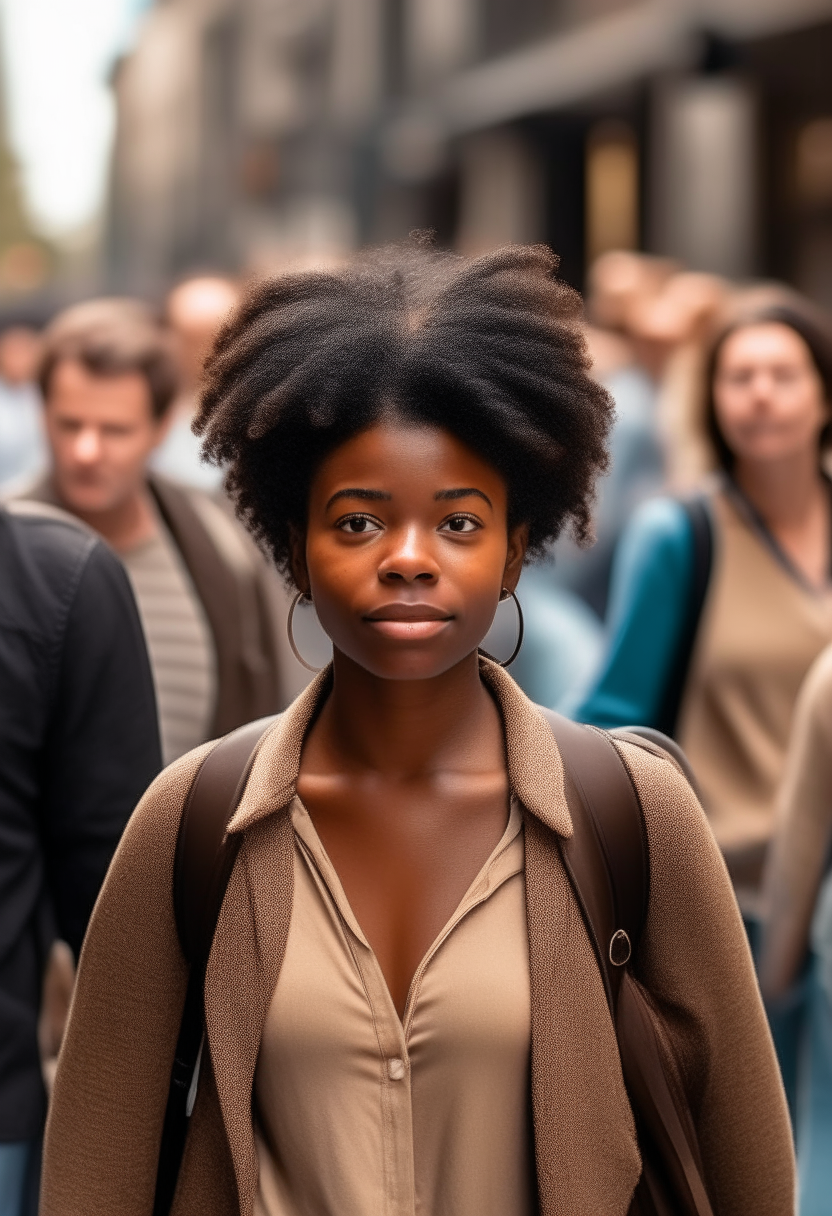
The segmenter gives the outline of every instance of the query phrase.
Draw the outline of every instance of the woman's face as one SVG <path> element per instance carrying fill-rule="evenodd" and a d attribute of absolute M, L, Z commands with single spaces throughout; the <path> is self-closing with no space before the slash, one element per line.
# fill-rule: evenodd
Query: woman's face
<path fill-rule="evenodd" d="M 829 417 L 829 406 L 824 397 L 823 383 L 805 341 L 788 325 L 773 322 L 748 326 L 734 332 L 724 341 L 718 357 L 713 390 L 717 425 L 729 449 L 740 462 L 770 462 L 789 458 L 804 451 L 817 452 L 820 434 Z"/>
<path fill-rule="evenodd" d="M 381 423 L 353 437 L 324 459 L 311 484 L 305 547 L 299 540 L 293 569 L 299 585 L 311 593 L 322 626 L 340 652 L 376 676 L 391 679 L 425 679 L 441 674 L 475 651 L 490 627 L 503 586 L 513 590 L 519 577 L 526 543 L 526 527 L 507 528 L 507 486 L 499 472 L 448 432 L 434 427 Z"/>

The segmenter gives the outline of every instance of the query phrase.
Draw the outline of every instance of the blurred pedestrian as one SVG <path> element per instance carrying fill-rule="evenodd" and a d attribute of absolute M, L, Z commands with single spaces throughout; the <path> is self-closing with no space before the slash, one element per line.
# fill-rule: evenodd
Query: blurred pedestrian
<path fill-rule="evenodd" d="M 220 327 L 238 304 L 239 290 L 233 282 L 221 276 L 206 275 L 185 279 L 170 292 L 165 307 L 165 316 L 174 338 L 180 373 L 179 389 L 172 405 L 167 434 L 151 457 L 150 467 L 156 472 L 208 491 L 219 490 L 222 480 L 222 470 L 202 460 L 201 445 L 191 428 L 205 361 Z"/>
<path fill-rule="evenodd" d="M 702 418 L 720 470 L 700 499 L 713 551 L 700 603 L 692 605 L 698 553 L 691 517 L 681 501 L 667 498 L 650 501 L 638 511 L 622 539 L 615 567 L 608 648 L 602 671 L 579 713 L 583 720 L 603 725 L 646 724 L 675 733 L 687 752 L 699 779 L 708 813 L 740 895 L 749 909 L 755 907 L 763 861 L 773 827 L 774 799 L 782 773 L 795 699 L 807 669 L 832 636 L 832 501 L 820 459 L 830 440 L 829 414 L 832 397 L 832 347 L 829 336 L 806 310 L 776 308 L 734 317 L 712 342 Z"/>
<path fill-rule="evenodd" d="M 700 784 L 703 802 L 732 878 L 753 947 L 757 945 L 761 875 L 773 829 L 776 794 L 783 772 L 795 701 L 806 671 L 832 637 L 832 501 L 821 459 L 831 440 L 832 344 L 828 330 L 809 309 L 791 305 L 740 311 L 720 330 L 710 346 L 700 417 L 720 471 L 701 496 L 688 501 L 660 498 L 639 509 L 624 534 L 615 560 L 607 653 L 594 687 L 576 713 L 581 720 L 608 727 L 640 722 L 676 735 L 688 754 Z M 793 1017 L 771 1020 L 788 1093 L 794 1103 L 799 1011 Z"/>
<path fill-rule="evenodd" d="M 297 689 L 296 663 L 289 663 L 284 629 L 286 602 L 275 577 L 234 520 L 205 493 L 148 471 L 149 458 L 164 438 L 178 387 L 178 370 L 170 339 L 148 310 L 133 301 L 101 300 L 75 306 L 56 318 L 45 333 L 40 378 L 52 464 L 50 476 L 26 493 L 67 509 L 99 532 L 122 557 L 133 584 L 147 639 L 157 692 L 164 758 L 167 763 L 207 739 L 282 707 Z"/>
<path fill-rule="evenodd" d="M 524 571 L 520 584 L 526 628 L 524 645 L 513 667 L 513 676 L 533 701 L 568 713 L 584 695 L 603 653 L 603 618 L 605 613 L 612 556 L 620 532 L 635 507 L 664 484 L 664 461 L 657 423 L 657 388 L 651 373 L 640 365 L 630 329 L 630 319 L 642 299 L 656 295 L 676 269 L 674 262 L 627 251 L 614 251 L 599 257 L 590 269 L 587 336 L 593 375 L 612 394 L 616 413 L 610 440 L 610 467 L 598 481 L 594 514 L 595 544 L 587 551 L 567 535 L 560 538 L 548 560 Z"/>
<path fill-rule="evenodd" d="M 599 257 L 590 269 L 587 305 L 589 350 L 593 358 L 593 374 L 614 397 L 616 416 L 610 443 L 610 470 L 598 482 L 595 516 L 596 543 L 586 552 L 565 536 L 554 549 L 554 569 L 548 571 L 554 584 L 579 596 L 602 622 L 606 612 L 610 569 L 615 545 L 625 523 L 637 505 L 664 485 L 665 461 L 658 422 L 658 394 L 662 372 L 671 348 L 662 351 L 662 359 L 653 344 L 641 340 L 637 324 L 677 271 L 674 262 L 628 251 L 613 251 Z"/>
<path fill-rule="evenodd" d="M 35 1216 L 40 1148 L 46 1101 L 38 1042 L 53 1069 L 71 991 L 74 966 L 98 891 L 130 812 L 162 765 L 154 693 L 143 635 L 130 585 L 118 560 L 94 533 L 63 513 L 37 504 L 17 503 L 10 511 L 0 508 L 0 1212 L 5 1216 Z M 47 993 L 41 1009 L 41 984 Z"/>
<path fill-rule="evenodd" d="M 45 468 L 47 460 L 40 394 L 35 382 L 40 348 L 39 334 L 30 326 L 14 325 L 0 332 L 0 490 L 9 490 Z"/>
<path fill-rule="evenodd" d="M 832 1022 L 832 766 L 832 647 L 827 647 L 810 670 L 798 699 L 784 778 L 779 799 L 777 826 L 766 870 L 764 886 L 764 930 L 759 968 L 762 993 L 773 1010 L 787 1010 L 805 995 L 806 1011 L 803 1043 L 798 1062 L 796 1114 L 796 1140 L 798 1156 L 800 1216 L 827 1216 L 832 1194 Z"/>

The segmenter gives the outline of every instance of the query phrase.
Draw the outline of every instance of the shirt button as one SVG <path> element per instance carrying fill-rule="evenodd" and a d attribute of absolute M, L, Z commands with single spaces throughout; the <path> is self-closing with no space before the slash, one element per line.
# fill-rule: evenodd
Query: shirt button
<path fill-rule="evenodd" d="M 387 1064 L 388 1075 L 391 1080 L 396 1081 L 401 1080 L 405 1074 L 405 1066 L 402 1058 L 390 1058 Z"/>

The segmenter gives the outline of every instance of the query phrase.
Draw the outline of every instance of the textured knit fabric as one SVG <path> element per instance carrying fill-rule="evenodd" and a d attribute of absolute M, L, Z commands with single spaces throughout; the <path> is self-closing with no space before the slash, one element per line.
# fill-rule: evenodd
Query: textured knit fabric
<path fill-rule="evenodd" d="M 164 524 L 159 519 L 155 535 L 121 554 L 133 587 L 147 642 L 156 692 L 164 763 L 168 764 L 207 740 L 214 716 L 217 690 L 216 654 L 204 611 L 185 567 Z"/>
<path fill-rule="evenodd" d="M 183 803 L 207 748 L 180 759 L 155 782 L 128 825 L 87 935 L 49 1117 L 41 1216 L 149 1216 L 171 1067 L 187 981 L 175 927 L 172 898 L 174 849 Z M 667 1057 L 689 1095 L 706 1174 L 720 1216 L 782 1216 L 794 1207 L 794 1170 L 790 1128 L 775 1058 L 738 909 L 721 856 L 693 794 L 673 765 L 632 745 L 620 746 L 643 805 L 651 866 L 650 901 L 635 971 L 665 1023 Z M 510 786 L 524 813 L 526 909 L 531 990 L 531 1087 L 540 1216 L 626 1216 L 640 1173 L 640 1157 L 616 1041 L 595 956 L 558 848 L 558 838 L 572 835 L 560 754 L 546 721 L 505 672 L 484 660 L 481 669 L 503 716 Z M 229 831 L 243 835 L 215 934 L 205 985 L 207 1044 L 173 1215 L 251 1216 L 260 1183 L 251 1101 L 263 1029 L 279 980 L 292 919 L 295 837 L 290 812 L 305 734 L 333 677 L 326 670 L 264 736 Z"/>
<path fill-rule="evenodd" d="M 759 883 L 766 849 L 773 833 L 777 790 L 783 775 L 795 704 L 802 683 L 814 660 L 832 639 L 832 587 L 819 593 L 810 588 L 789 568 L 731 494 L 719 492 L 711 499 L 717 541 L 714 565 L 680 713 L 678 737 L 695 770 L 707 812 L 740 894 L 752 906 L 753 894 Z"/>
<path fill-rule="evenodd" d="M 418 967 L 400 1020 L 377 960 L 355 916 L 305 808 L 296 797 L 291 811 L 296 837 L 292 920 L 280 979 L 265 1022 L 255 1078 L 255 1115 L 261 1127 L 257 1216 L 341 1216 L 415 1216 L 415 1212 L 444 1216 L 528 1216 L 535 1211 L 529 1095 L 530 999 L 521 812 L 514 802 L 504 835 Z"/>

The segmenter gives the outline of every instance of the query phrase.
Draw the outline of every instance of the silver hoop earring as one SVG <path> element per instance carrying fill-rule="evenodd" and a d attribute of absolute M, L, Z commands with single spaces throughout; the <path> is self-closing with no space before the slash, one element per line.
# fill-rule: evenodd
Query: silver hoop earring
<path fill-rule="evenodd" d="M 513 598 L 516 609 L 518 621 L 518 635 L 514 649 L 507 660 L 501 661 L 480 647 L 480 653 L 495 662 L 503 668 L 508 668 L 516 659 L 522 646 L 524 635 L 524 619 L 520 602 L 515 592 L 503 587 L 501 592 L 500 601 L 502 602 L 509 598 Z"/>
<path fill-rule="evenodd" d="M 306 592 L 298 592 L 294 598 L 290 607 L 287 620 L 287 631 L 290 647 L 297 661 L 306 669 L 316 674 L 322 670 L 322 668 L 316 667 L 307 662 L 300 653 L 295 641 L 293 633 L 293 620 L 295 609 L 302 600 L 306 600 L 311 603 L 311 598 Z"/>

